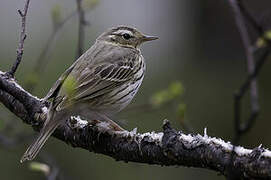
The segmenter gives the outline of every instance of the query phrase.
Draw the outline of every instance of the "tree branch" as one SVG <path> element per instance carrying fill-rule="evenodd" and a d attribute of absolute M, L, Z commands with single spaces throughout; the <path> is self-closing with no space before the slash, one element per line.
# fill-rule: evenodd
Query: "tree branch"
<path fill-rule="evenodd" d="M 169 166 L 173 165 L 211 169 L 219 172 L 227 176 L 227 170 L 228 161 L 233 154 L 233 166 L 239 173 L 241 177 L 247 177 L 260 179 L 271 178 L 271 152 L 261 147 L 257 147 L 253 150 L 236 147 L 232 153 L 233 145 L 220 139 L 209 137 L 205 131 L 204 135 L 196 135 L 186 134 L 177 131 L 171 128 L 167 120 L 163 126 L 163 132 L 156 133 L 154 132 L 149 132 L 142 134 L 131 131 L 119 132 L 113 131 L 109 124 L 97 121 L 84 121 L 78 117 L 73 117 L 54 132 L 53 136 L 75 147 L 83 148 L 92 152 L 99 153 L 110 156 L 117 160 L 136 162 Z M 0 101 L 17 116 L 21 118 L 24 122 L 33 126 L 35 130 L 39 131 L 45 118 L 44 114 L 47 112 L 49 104 L 42 99 L 33 96 L 22 88 L 13 79 L 7 78 L 3 72 L 0 72 Z"/>
<path fill-rule="evenodd" d="M 84 50 L 84 47 L 83 49 L 84 44 L 85 34 L 84 27 L 87 23 L 85 17 L 85 13 L 82 6 L 82 0 L 76 0 L 77 5 L 77 9 L 79 20 L 78 38 L 78 44 L 76 56 L 75 60 L 83 54 Z"/>
<path fill-rule="evenodd" d="M 54 24 L 54 28 L 47 40 L 44 47 L 36 61 L 33 70 L 32 75 L 37 76 L 38 79 L 49 62 L 44 59 L 49 56 L 49 53 L 54 46 L 53 44 L 57 38 L 57 36 L 59 33 L 59 32 L 67 22 L 71 19 L 76 15 L 77 15 L 77 11 L 74 11 L 67 16 L 61 21 Z M 35 87 L 37 82 L 28 81 L 26 84 L 26 89 L 27 89 L 31 92 L 33 91 Z"/>
<path fill-rule="evenodd" d="M 27 14 L 30 1 L 31 0 L 26 0 L 26 1 L 23 12 L 20 10 L 18 10 L 19 15 L 20 13 L 21 19 L 21 30 L 20 34 L 19 43 L 17 51 L 17 56 L 15 62 L 12 67 L 8 74 L 10 77 L 14 77 L 14 75 L 21 61 L 23 55 L 24 47 L 24 42 L 26 38 L 26 16 Z"/>
<path fill-rule="evenodd" d="M 75 15 L 79 14 L 78 10 L 75 10 L 69 14 L 63 19 L 55 24 L 54 23 L 54 28 L 47 40 L 44 47 L 42 51 L 37 59 L 33 69 L 33 72 L 35 76 L 40 77 L 41 74 L 48 63 L 48 61 L 45 61 L 45 57 L 46 59 L 49 55 L 54 46 L 53 44 L 57 38 L 57 36 L 66 23 L 70 21 Z M 83 51 L 83 41 L 85 37 L 81 34 L 85 34 L 79 32 L 77 54 L 76 57 L 79 57 L 79 53 L 78 55 L 79 49 L 82 49 L 80 52 L 84 52 Z M 37 82 L 35 82 L 30 81 L 26 83 L 26 89 L 28 89 L 31 93 L 35 87 L 36 83 Z M 82 12 L 84 12 L 84 16 L 91 11 L 93 7 L 88 7 Z M 84 27 L 79 27 L 79 31 L 80 31 L 81 28 L 83 32 L 84 31 L 83 28 Z M 81 26 L 83 25 L 78 25 Z"/>
<path fill-rule="evenodd" d="M 255 63 L 254 54 L 255 50 L 252 44 L 245 22 L 245 18 L 253 27 L 256 31 L 260 38 L 264 33 L 263 28 L 259 25 L 252 15 L 248 12 L 241 2 L 241 0 L 229 0 L 229 4 L 233 10 L 237 28 L 241 37 L 243 45 L 245 50 L 247 65 L 248 76 L 246 81 L 242 84 L 239 90 L 235 93 L 234 98 L 234 114 L 235 132 L 235 136 L 232 144 L 237 144 L 243 134 L 247 133 L 253 125 L 255 121 L 258 116 L 260 107 L 258 101 L 258 95 L 257 82 L 256 78 L 261 68 L 266 60 L 268 55 L 270 51 L 270 47 L 268 47 L 259 60 Z M 241 101 L 245 94 L 250 88 L 250 96 L 251 112 L 250 116 L 246 122 L 242 123 L 241 120 Z M 235 179 L 240 176 L 234 167 L 232 167 L 233 163 L 233 153 L 229 162 L 228 173 L 230 174 L 229 179 Z M 268 45 L 270 46 L 269 40 L 267 40 Z M 234 146 L 233 151 L 236 147 Z"/>
<path fill-rule="evenodd" d="M 250 93 L 251 111 L 251 115 L 247 121 L 242 126 L 241 119 L 241 102 L 240 102 L 245 93 L 247 89 L 242 89 L 242 88 L 235 94 L 234 98 L 235 120 L 234 118 L 235 124 L 235 138 L 234 142 L 238 142 L 241 134 L 247 132 L 254 122 L 258 115 L 259 110 L 258 97 L 257 83 L 256 76 L 252 76 L 249 81 Z M 233 10 L 237 27 L 241 37 L 244 47 L 246 55 L 247 65 L 247 70 L 249 75 L 253 74 L 255 69 L 254 58 L 253 49 L 251 45 L 251 41 L 246 27 L 244 21 L 243 16 L 241 13 L 240 8 L 237 1 L 235 0 L 229 0 L 229 2 Z"/>

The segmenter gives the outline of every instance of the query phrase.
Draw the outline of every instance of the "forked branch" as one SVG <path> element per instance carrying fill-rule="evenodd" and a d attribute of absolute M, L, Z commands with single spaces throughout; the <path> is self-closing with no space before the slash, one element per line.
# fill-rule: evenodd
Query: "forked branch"
<path fill-rule="evenodd" d="M 23 11 L 19 10 L 18 11 L 19 14 L 21 18 L 21 30 L 19 39 L 19 43 L 17 51 L 17 56 L 15 61 L 11 69 L 7 74 L 11 77 L 14 77 L 14 75 L 18 67 L 21 62 L 24 50 L 24 42 L 27 36 L 26 33 L 26 18 L 30 1 L 31 0 L 26 0 L 25 6 Z"/>

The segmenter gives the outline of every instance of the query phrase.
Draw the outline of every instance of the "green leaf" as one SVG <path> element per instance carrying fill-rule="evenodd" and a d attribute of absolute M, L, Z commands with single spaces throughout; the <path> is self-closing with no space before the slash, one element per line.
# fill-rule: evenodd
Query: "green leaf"
<path fill-rule="evenodd" d="M 267 30 L 265 33 L 265 37 L 266 39 L 271 40 L 271 30 Z"/>
<path fill-rule="evenodd" d="M 183 94 L 184 90 L 183 86 L 182 86 L 181 82 L 177 81 L 172 83 L 171 83 L 168 88 L 160 91 L 154 94 L 151 98 L 151 103 L 154 107 L 158 107 L 175 99 Z"/>
<path fill-rule="evenodd" d="M 30 170 L 35 171 L 41 172 L 47 175 L 50 173 L 50 168 L 47 164 L 36 162 L 31 162 L 29 165 Z"/>
<path fill-rule="evenodd" d="M 51 10 L 51 17 L 54 25 L 58 25 L 56 24 L 60 23 L 61 19 L 61 8 L 58 4 L 54 6 L 53 7 Z"/>
<path fill-rule="evenodd" d="M 99 0 L 84 0 L 83 2 L 83 6 L 87 8 L 94 8 L 99 2 Z"/>
<path fill-rule="evenodd" d="M 173 82 L 169 87 L 169 92 L 172 97 L 173 98 L 178 97 L 176 96 L 182 95 L 184 90 L 182 85 L 181 82 L 175 81 L 177 82 Z"/>
<path fill-rule="evenodd" d="M 267 45 L 266 40 L 271 40 L 271 30 L 267 30 L 266 32 L 265 30 L 263 37 L 259 37 L 256 42 L 256 46 L 259 48 L 262 48 L 266 46 Z"/>
<path fill-rule="evenodd" d="M 262 38 L 258 38 L 256 42 L 256 46 L 259 48 L 265 47 L 266 45 L 266 41 Z"/>
<path fill-rule="evenodd" d="M 163 104 L 169 99 L 168 96 L 168 92 L 165 90 L 158 92 L 151 97 L 151 104 L 156 107 L 157 107 Z"/>

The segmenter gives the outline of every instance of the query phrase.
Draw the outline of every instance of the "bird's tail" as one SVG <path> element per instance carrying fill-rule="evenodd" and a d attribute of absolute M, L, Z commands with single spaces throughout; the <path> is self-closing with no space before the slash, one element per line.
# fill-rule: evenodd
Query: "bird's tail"
<path fill-rule="evenodd" d="M 44 124 L 44 126 L 40 132 L 37 138 L 28 148 L 22 157 L 20 161 L 22 163 L 27 160 L 33 160 L 39 152 L 42 147 L 45 143 L 46 141 L 58 126 L 61 122 L 61 120 L 54 116 L 54 113 L 49 111 L 47 118 Z"/>

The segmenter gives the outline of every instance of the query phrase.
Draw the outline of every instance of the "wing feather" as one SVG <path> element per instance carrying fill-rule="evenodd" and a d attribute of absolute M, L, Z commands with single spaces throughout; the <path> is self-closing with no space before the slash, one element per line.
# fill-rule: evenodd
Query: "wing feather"
<path fill-rule="evenodd" d="M 77 101 L 94 99 L 94 98 L 110 92 L 118 86 L 119 86 L 124 83 L 132 77 L 132 73 L 134 70 L 134 68 L 128 68 L 125 66 L 119 66 L 115 64 L 108 64 L 106 67 L 97 74 L 93 74 L 89 80 L 78 85 L 74 98 Z M 122 74 L 122 76 L 119 76 L 124 70 L 126 74 Z"/>
<path fill-rule="evenodd" d="M 140 58 L 140 54 L 134 50 L 126 49 L 120 47 L 114 46 L 115 49 L 108 51 L 103 48 L 113 48 L 106 46 L 102 46 L 99 51 L 94 48 L 92 50 L 88 50 L 87 54 L 80 58 L 80 63 L 75 64 L 64 73 L 63 78 L 61 78 L 60 83 L 56 83 L 56 86 L 61 89 L 54 94 L 63 97 L 61 103 L 59 103 L 58 108 L 60 110 L 68 106 L 69 102 L 72 101 L 76 103 L 83 101 L 96 101 L 98 97 L 102 96 L 108 93 L 127 82 L 127 81 L 131 79 L 138 68 L 138 64 L 135 58 Z M 62 88 L 62 84 L 64 83 L 65 79 L 75 79 L 74 93 L 70 94 L 66 93 L 64 88 Z M 87 61 L 83 58 L 87 58 L 90 60 Z M 97 55 L 94 56 L 94 51 Z M 71 75 L 71 78 L 67 77 Z M 54 88 L 54 92 L 56 88 Z"/>

